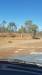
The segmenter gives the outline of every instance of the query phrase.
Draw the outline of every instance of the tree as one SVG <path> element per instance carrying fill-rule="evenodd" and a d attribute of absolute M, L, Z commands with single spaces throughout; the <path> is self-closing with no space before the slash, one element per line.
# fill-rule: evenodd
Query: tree
<path fill-rule="evenodd" d="M 25 33 L 26 32 L 24 27 L 22 25 L 21 27 L 18 31 L 20 34 L 21 32 L 21 38 L 23 38 L 23 33 Z"/>
<path fill-rule="evenodd" d="M 20 33 L 25 33 L 26 32 L 24 27 L 22 25 L 21 28 L 17 31 Z"/>
<path fill-rule="evenodd" d="M 38 26 L 36 24 L 32 24 L 32 21 L 30 20 L 28 21 L 26 21 L 25 24 L 25 28 L 26 32 L 32 33 L 32 38 L 35 39 L 36 37 L 36 33 L 38 29 Z"/>
<path fill-rule="evenodd" d="M 33 39 L 37 38 L 36 37 L 36 33 L 38 29 L 38 26 L 35 24 L 32 25 L 30 31 L 31 29 Z"/>
<path fill-rule="evenodd" d="M 4 19 L 0 25 L 1 27 L 0 26 L 1 32 L 5 32 L 5 28 L 6 22 Z"/>
<path fill-rule="evenodd" d="M 17 28 L 15 23 L 14 22 L 10 22 L 8 25 L 8 28 L 9 32 L 16 32 Z"/>
<path fill-rule="evenodd" d="M 27 20 L 25 23 L 25 28 L 26 32 L 30 32 L 30 28 L 32 24 L 32 20 Z"/>

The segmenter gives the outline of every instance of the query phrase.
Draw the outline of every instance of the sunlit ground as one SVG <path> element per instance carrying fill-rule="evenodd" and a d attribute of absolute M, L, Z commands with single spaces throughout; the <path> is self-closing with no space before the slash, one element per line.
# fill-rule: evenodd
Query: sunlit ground
<path fill-rule="evenodd" d="M 42 39 L 34 40 L 33 39 L 29 40 L 24 40 L 26 39 L 22 40 L 14 40 L 14 38 L 8 37 L 2 38 L 4 37 L 1 38 L 0 36 L 0 58 L 5 58 L 10 57 L 14 56 L 13 57 L 18 55 L 22 56 L 23 55 L 27 55 L 32 54 L 36 52 L 42 52 Z"/>

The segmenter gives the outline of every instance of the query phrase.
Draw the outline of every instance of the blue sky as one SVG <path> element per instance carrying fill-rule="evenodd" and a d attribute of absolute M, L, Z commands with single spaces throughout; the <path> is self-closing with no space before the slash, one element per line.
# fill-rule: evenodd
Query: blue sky
<path fill-rule="evenodd" d="M 33 22 L 34 23 L 38 25 L 41 31 L 42 29 L 42 0 L 0 0 L 0 22 L 4 20 L 8 21 L 6 22 L 13 21 L 16 23 L 17 27 L 19 27 L 23 24 L 25 24 L 23 23 L 27 20 L 32 20 Z"/>

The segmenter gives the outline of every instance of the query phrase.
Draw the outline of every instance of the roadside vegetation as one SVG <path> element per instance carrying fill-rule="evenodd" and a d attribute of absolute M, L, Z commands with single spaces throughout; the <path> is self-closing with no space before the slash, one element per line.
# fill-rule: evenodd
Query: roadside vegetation
<path fill-rule="evenodd" d="M 18 29 L 17 30 L 17 26 L 15 22 L 10 22 L 8 23 L 4 20 L 0 25 L 0 33 L 5 32 L 11 32 L 9 33 L 13 32 L 17 33 L 21 33 L 21 36 L 23 36 L 23 33 L 27 33 L 31 34 L 31 35 L 33 39 L 37 38 L 36 35 L 36 34 L 39 30 L 39 29 L 38 25 L 34 24 L 33 24 L 31 20 L 28 20 L 24 22 L 24 25 L 20 25 L 22 26 Z"/>

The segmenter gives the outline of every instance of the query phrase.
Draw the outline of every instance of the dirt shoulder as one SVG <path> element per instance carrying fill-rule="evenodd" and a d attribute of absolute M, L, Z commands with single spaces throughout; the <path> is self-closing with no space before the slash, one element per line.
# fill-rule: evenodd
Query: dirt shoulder
<path fill-rule="evenodd" d="M 4 37 L 0 38 L 0 57 L 4 57 L 3 58 L 11 56 L 20 55 L 27 55 L 31 53 L 32 52 L 42 52 L 42 39 L 35 40 L 31 39 L 32 40 L 13 40 L 15 39 L 10 37 L 9 39 L 8 37 L 4 38 L 2 38 Z"/>

